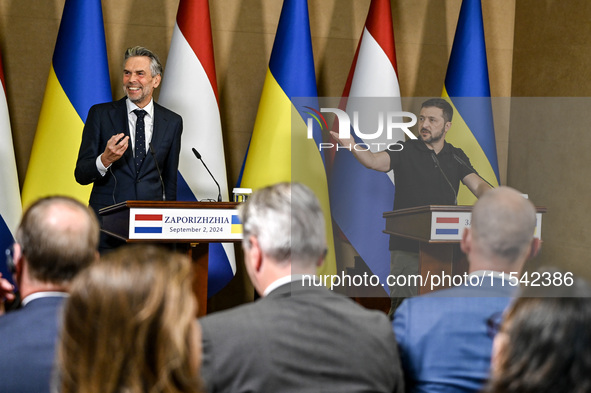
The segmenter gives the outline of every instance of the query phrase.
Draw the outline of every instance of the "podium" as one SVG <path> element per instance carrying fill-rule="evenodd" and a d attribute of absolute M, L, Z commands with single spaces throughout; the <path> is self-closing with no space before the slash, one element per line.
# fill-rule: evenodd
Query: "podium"
<path fill-rule="evenodd" d="M 242 238 L 242 227 L 239 221 L 235 202 L 197 202 L 175 201 L 126 201 L 101 209 L 99 213 L 103 219 L 102 231 L 110 235 L 123 240 L 128 243 L 175 244 L 183 245 L 184 250 L 190 257 L 193 262 L 193 290 L 199 303 L 198 316 L 206 315 L 207 308 L 208 248 L 210 242 L 240 242 Z"/>
<path fill-rule="evenodd" d="M 419 241 L 419 272 L 422 277 L 423 283 L 429 283 L 435 274 L 440 276 L 444 275 L 453 276 L 462 275 L 468 271 L 467 259 L 460 249 L 459 245 L 464 229 L 470 226 L 472 206 L 459 206 L 429 205 L 386 212 L 382 215 L 386 220 L 385 234 L 398 236 Z M 541 239 L 542 215 L 547 209 L 543 207 L 536 207 L 536 228 L 534 236 Z M 418 290 L 420 295 L 431 291 L 427 285 L 421 285 Z M 437 288 L 442 289 L 450 285 L 442 285 Z"/>

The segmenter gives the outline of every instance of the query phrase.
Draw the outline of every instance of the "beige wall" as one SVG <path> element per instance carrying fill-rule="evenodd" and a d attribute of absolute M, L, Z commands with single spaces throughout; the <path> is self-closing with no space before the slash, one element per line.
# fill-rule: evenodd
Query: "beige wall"
<path fill-rule="evenodd" d="M 591 167 L 589 163 L 589 123 L 586 115 L 591 107 L 591 86 L 588 69 L 591 62 L 591 53 L 588 40 L 591 35 L 591 3 L 586 1 L 518 0 L 516 4 L 515 45 L 513 68 L 512 96 L 521 98 L 512 99 L 511 109 L 508 180 L 511 185 L 528 193 L 535 203 L 547 207 L 548 211 L 543 220 L 543 247 L 540 256 L 532 263 L 532 267 L 540 265 L 557 265 L 565 269 L 591 278 L 591 267 L 588 257 L 591 253 L 590 201 L 588 197 L 591 193 Z"/>

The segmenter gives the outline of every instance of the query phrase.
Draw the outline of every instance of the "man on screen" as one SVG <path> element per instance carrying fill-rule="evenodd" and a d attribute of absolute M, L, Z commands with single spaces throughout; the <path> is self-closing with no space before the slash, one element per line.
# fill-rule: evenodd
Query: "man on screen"
<path fill-rule="evenodd" d="M 445 137 L 452 124 L 453 109 L 447 101 L 441 98 L 434 98 L 423 102 L 418 119 L 419 139 L 399 142 L 403 149 L 396 151 L 386 150 L 378 152 L 352 148 L 355 143 L 353 138 L 341 140 L 338 133 L 331 131 L 331 135 L 343 146 L 348 147 L 359 162 L 367 168 L 385 172 L 394 171 L 395 189 L 394 210 L 427 205 L 456 205 L 460 181 L 466 185 L 475 196 L 479 197 L 491 187 L 478 176 L 472 167 L 469 159 L 463 151 L 446 142 Z M 391 275 L 419 275 L 418 256 L 419 245 L 417 241 L 391 236 L 389 246 L 391 253 Z M 390 316 L 404 298 L 417 295 L 418 287 L 410 286 L 391 286 L 392 305 Z"/>

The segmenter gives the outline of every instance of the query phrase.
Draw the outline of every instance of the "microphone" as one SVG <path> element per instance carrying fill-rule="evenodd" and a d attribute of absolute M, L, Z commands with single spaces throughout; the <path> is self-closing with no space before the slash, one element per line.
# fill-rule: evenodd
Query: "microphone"
<path fill-rule="evenodd" d="M 462 165 L 467 168 L 473 173 L 477 175 L 479 177 L 485 182 L 492 188 L 494 189 L 495 187 L 485 179 L 474 169 L 465 163 L 459 156 L 454 153 L 453 154 L 454 159 L 460 163 Z"/>
<path fill-rule="evenodd" d="M 110 171 L 114 179 L 114 184 L 112 194 L 113 204 L 116 204 L 116 200 L 115 195 L 117 184 L 117 179 L 113 170 L 112 169 L 112 164 L 108 169 L 108 171 Z"/>
<path fill-rule="evenodd" d="M 220 202 L 222 201 L 221 190 L 220 186 L 216 179 L 215 178 L 202 159 L 202 158 L 199 152 L 194 148 L 192 148 L 192 150 L 197 159 L 199 159 L 202 163 L 216 184 L 218 189 L 218 196 L 217 201 Z"/>
<path fill-rule="evenodd" d="M 454 205 L 457 205 L 457 196 L 456 192 L 448 178 L 445 173 L 441 167 L 437 157 L 435 153 L 431 151 L 431 155 L 436 167 L 438 168 L 443 176 L 450 187 L 454 195 Z"/>
<path fill-rule="evenodd" d="M 162 201 L 166 201 L 165 191 L 165 187 L 162 176 L 160 168 L 156 158 L 154 150 L 151 141 L 149 144 L 149 149 L 155 163 L 156 168 L 158 173 L 162 189 Z"/>

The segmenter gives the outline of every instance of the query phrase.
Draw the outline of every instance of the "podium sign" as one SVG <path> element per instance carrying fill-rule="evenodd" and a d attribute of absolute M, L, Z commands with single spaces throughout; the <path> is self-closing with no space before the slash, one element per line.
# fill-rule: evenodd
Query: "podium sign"
<path fill-rule="evenodd" d="M 236 207 L 240 204 L 233 202 L 197 202 L 175 201 L 127 201 L 101 209 L 99 213 L 103 219 L 101 231 L 130 243 L 175 243 L 180 248 L 183 244 L 193 263 L 193 289 L 199 303 L 198 317 L 207 313 L 207 285 L 209 257 L 209 243 L 214 242 L 226 243 L 231 242 L 240 242 L 242 238 L 242 226 L 239 222 Z"/>
<path fill-rule="evenodd" d="M 471 212 L 463 211 L 448 212 L 442 211 L 432 211 L 431 222 L 431 228 L 430 241 L 460 241 L 465 228 L 469 228 L 471 225 Z M 536 238 L 541 239 L 542 217 L 542 212 L 538 211 L 536 214 L 536 224 L 534 236 Z"/>
<path fill-rule="evenodd" d="M 472 206 L 459 206 L 431 205 L 386 212 L 382 215 L 386 220 L 386 224 L 385 233 L 428 243 L 460 243 L 464 229 L 470 227 Z M 534 236 L 541 239 L 542 221 L 542 215 L 546 212 L 546 208 L 542 207 L 536 207 L 536 226 Z"/>
<path fill-rule="evenodd" d="M 426 280 L 432 273 L 450 275 L 461 275 L 468 271 L 468 264 L 465 256 L 461 251 L 459 245 L 465 228 L 470 227 L 472 206 L 455 206 L 431 205 L 397 210 L 383 213 L 383 216 L 386 220 L 386 227 L 384 231 L 387 234 L 419 241 L 419 271 L 422 277 Z M 546 207 L 536 207 L 536 226 L 534 236 L 541 239 L 542 219 L 542 214 L 546 212 Z M 427 293 L 431 290 L 423 286 L 419 288 L 419 294 Z"/>
<path fill-rule="evenodd" d="M 129 213 L 130 217 L 129 224 L 129 239 L 169 240 L 173 238 L 179 240 L 188 240 L 199 239 L 200 241 L 241 240 L 242 236 L 242 229 L 236 209 L 208 209 L 204 208 L 198 209 L 170 209 L 160 210 L 148 208 L 130 208 Z"/>
<path fill-rule="evenodd" d="M 177 243 L 238 242 L 242 240 L 242 226 L 239 221 L 237 207 L 238 203 L 230 202 L 193 202 L 173 201 L 169 202 L 155 201 L 126 201 L 103 209 L 99 212 L 103 217 L 102 231 L 129 242 L 173 242 Z"/>

